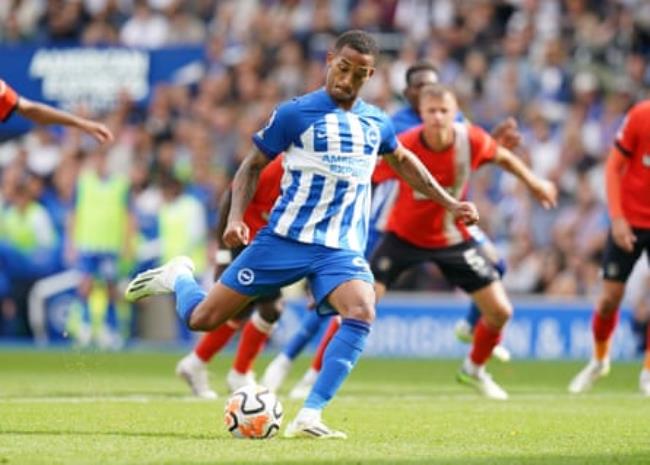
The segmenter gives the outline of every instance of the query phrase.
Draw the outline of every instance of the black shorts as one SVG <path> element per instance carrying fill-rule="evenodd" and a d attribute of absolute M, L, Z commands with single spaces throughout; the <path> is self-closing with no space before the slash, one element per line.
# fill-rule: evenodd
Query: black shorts
<path fill-rule="evenodd" d="M 448 247 L 440 248 L 423 248 L 415 246 L 401 239 L 393 233 L 386 233 L 376 249 L 371 259 L 371 269 L 376 280 L 388 287 L 407 269 L 428 262 L 432 262 L 437 265 L 444 276 L 451 284 L 460 288 L 468 293 L 472 293 L 486 286 L 499 279 L 499 275 L 495 267 L 477 244 L 472 240 Z"/>
<path fill-rule="evenodd" d="M 644 250 L 646 251 L 646 256 L 650 263 L 650 229 L 632 228 L 633 233 L 637 238 L 632 252 L 627 252 L 620 248 L 614 241 L 610 229 L 604 251 L 602 265 L 602 273 L 604 279 L 613 281 L 626 282 L 634 267 Z"/>

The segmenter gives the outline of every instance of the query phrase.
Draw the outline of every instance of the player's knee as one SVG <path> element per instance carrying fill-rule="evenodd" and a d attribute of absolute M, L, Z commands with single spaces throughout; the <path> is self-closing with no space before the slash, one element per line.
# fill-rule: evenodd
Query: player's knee
<path fill-rule="evenodd" d="M 187 323 L 190 330 L 197 331 L 209 331 L 216 328 L 218 326 L 223 322 L 217 320 L 216 316 L 211 312 L 207 312 L 201 311 L 197 308 L 196 310 L 192 312 L 189 319 Z"/>
<path fill-rule="evenodd" d="M 373 322 L 375 318 L 375 307 L 373 302 L 364 300 L 347 305 L 343 308 L 338 310 L 343 318 L 354 319 L 362 321 L 369 323 Z"/>
<path fill-rule="evenodd" d="M 607 290 L 603 292 L 598 301 L 597 310 L 598 313 L 604 316 L 610 315 L 617 311 L 620 305 L 624 293 L 611 290 Z"/>
<path fill-rule="evenodd" d="M 491 316 L 490 321 L 494 327 L 502 328 L 511 318 L 513 313 L 513 308 L 510 302 L 504 301 L 506 302 L 499 302 L 494 306 L 494 310 L 491 312 Z"/>

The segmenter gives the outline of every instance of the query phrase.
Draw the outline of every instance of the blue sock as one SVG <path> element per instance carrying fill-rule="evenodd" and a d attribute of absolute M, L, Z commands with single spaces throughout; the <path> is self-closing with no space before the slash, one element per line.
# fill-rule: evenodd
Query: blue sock
<path fill-rule="evenodd" d="M 188 325 L 191 314 L 199 303 L 205 298 L 207 294 L 199 285 L 192 276 L 182 274 L 176 278 L 174 285 L 174 289 L 176 296 L 176 311 L 178 315 L 185 324 Z"/>
<path fill-rule="evenodd" d="M 363 321 L 351 319 L 343 319 L 341 326 L 331 341 L 324 354 L 322 369 L 311 392 L 305 401 L 304 408 L 322 410 L 333 397 L 356 364 L 365 346 L 366 340 L 370 330 L 370 325 Z"/>
<path fill-rule="evenodd" d="M 465 318 L 466 320 L 469 324 L 473 331 L 480 318 L 481 314 L 479 309 L 477 305 L 473 302 L 471 303 L 468 313 Z"/>
<path fill-rule="evenodd" d="M 300 329 L 291 339 L 284 348 L 283 352 L 290 360 L 294 360 L 304 349 L 311 339 L 314 337 L 321 327 L 323 323 L 329 321 L 329 317 L 322 317 L 315 311 L 308 311 L 306 316 L 302 320 Z"/>

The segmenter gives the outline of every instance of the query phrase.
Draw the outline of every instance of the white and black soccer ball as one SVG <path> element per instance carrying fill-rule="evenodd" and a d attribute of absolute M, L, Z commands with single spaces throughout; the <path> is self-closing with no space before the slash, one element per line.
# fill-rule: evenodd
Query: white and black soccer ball
<path fill-rule="evenodd" d="M 276 435 L 280 429 L 283 413 L 282 405 L 274 394 L 268 388 L 257 385 L 247 385 L 234 392 L 228 399 L 225 406 L 225 416 L 224 421 L 229 432 L 236 438 L 261 439 L 269 439 Z"/>

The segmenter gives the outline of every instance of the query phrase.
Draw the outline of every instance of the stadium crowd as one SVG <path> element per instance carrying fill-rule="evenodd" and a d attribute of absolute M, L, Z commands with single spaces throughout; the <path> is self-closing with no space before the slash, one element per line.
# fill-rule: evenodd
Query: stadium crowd
<path fill-rule="evenodd" d="M 487 167 L 476 174 L 470 194 L 481 212 L 481 226 L 496 243 L 511 269 L 503 282 L 512 293 L 538 293 L 556 296 L 593 296 L 598 291 L 600 258 L 608 228 L 603 169 L 604 161 L 625 113 L 633 102 L 646 97 L 650 79 L 650 3 L 640 0 L 499 0 L 238 0 L 11 0 L 0 3 L 0 43 L 119 45 L 149 48 L 194 44 L 204 47 L 204 62 L 192 82 L 157 84 L 147 107 L 142 109 L 124 93 L 109 113 L 97 115 L 116 135 L 114 144 L 104 147 L 73 129 L 58 131 L 40 128 L 0 146 L 2 220 L 33 205 L 35 238 L 12 245 L 27 250 L 51 250 L 57 258 L 50 268 L 10 287 L 15 297 L 42 275 L 74 266 L 77 245 L 68 240 L 71 225 L 80 229 L 81 215 L 71 222 L 68 215 L 83 204 L 80 174 L 90 167 L 98 173 L 119 177 L 127 173 L 131 194 L 126 207 L 133 219 L 88 233 L 123 238 L 115 243 L 123 263 L 118 271 L 126 274 L 157 255 L 167 258 L 181 251 L 191 253 L 205 272 L 209 269 L 216 247 L 215 237 L 220 199 L 239 163 L 251 146 L 251 134 L 260 129 L 278 101 L 322 87 L 325 52 L 338 32 L 354 27 L 375 33 L 385 53 L 362 96 L 391 113 L 404 105 L 405 69 L 419 59 L 431 60 L 438 68 L 440 80 L 456 89 L 465 117 L 488 130 L 508 116 L 516 117 L 524 140 L 517 151 L 538 175 L 554 180 L 561 189 L 560 207 L 549 212 L 535 205 L 524 188 L 510 177 Z M 4 319 L 17 312 L 25 302 L 17 298 L 3 300 Z M 404 289 L 421 289 L 423 281 L 417 274 L 403 282 Z M 187 234 L 179 241 L 179 227 L 170 217 L 184 217 Z M 105 212 L 100 210 L 84 217 L 91 223 Z M 437 288 L 447 289 L 440 279 Z"/>

